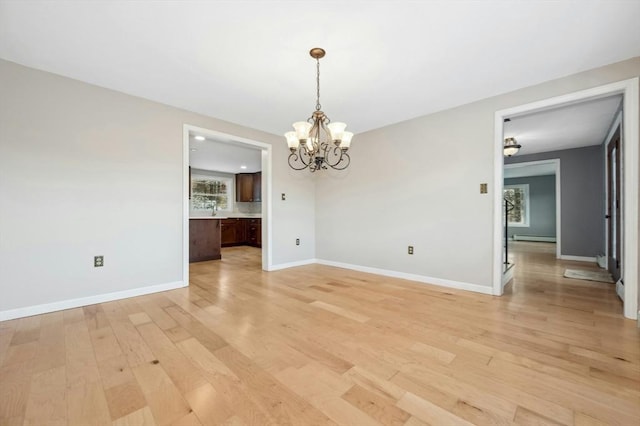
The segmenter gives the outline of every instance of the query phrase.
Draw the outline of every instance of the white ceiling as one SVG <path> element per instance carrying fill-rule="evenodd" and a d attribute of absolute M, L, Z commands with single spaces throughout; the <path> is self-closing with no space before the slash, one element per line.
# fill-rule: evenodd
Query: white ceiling
<path fill-rule="evenodd" d="M 582 147 L 601 144 L 604 140 L 622 100 L 622 95 L 616 95 L 525 115 L 511 118 L 511 121 L 504 123 L 504 137 L 515 137 L 518 143 L 522 146 L 517 155 L 522 155 Z"/>
<path fill-rule="evenodd" d="M 195 139 L 196 134 L 190 134 L 189 143 L 190 147 L 189 158 L 189 165 L 193 168 L 231 173 L 252 173 L 261 171 L 261 150 L 257 148 L 244 147 L 229 141 L 215 140 L 210 138 L 203 141 Z"/>
<path fill-rule="evenodd" d="M 327 49 L 327 55 L 321 62 L 321 102 L 330 119 L 349 123 L 349 131 L 361 132 L 640 55 L 640 1 L 407 1 L 118 1 L 0 1 L 0 58 L 277 134 L 290 130 L 290 123 L 308 118 L 315 106 L 315 63 L 307 53 L 315 45 Z"/>

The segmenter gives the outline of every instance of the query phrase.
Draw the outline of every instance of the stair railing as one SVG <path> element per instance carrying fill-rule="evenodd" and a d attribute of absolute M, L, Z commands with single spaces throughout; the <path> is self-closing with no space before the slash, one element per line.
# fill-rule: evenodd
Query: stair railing
<path fill-rule="evenodd" d="M 505 197 L 503 198 L 504 202 L 504 254 L 505 252 L 504 260 L 504 264 L 507 265 L 509 264 L 508 259 L 508 215 L 515 207 L 515 205 Z"/>

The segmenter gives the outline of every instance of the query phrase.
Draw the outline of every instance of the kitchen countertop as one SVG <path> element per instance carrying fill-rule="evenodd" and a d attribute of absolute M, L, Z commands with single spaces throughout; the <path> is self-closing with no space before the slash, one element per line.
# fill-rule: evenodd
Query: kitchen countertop
<path fill-rule="evenodd" d="M 227 215 L 223 216 L 190 216 L 189 219 L 226 219 L 245 218 L 256 218 L 261 219 L 261 215 Z"/>
<path fill-rule="evenodd" d="M 198 220 L 215 219 L 226 219 L 229 217 L 221 216 L 205 216 L 203 217 L 191 217 L 188 219 L 193 220 Z"/>

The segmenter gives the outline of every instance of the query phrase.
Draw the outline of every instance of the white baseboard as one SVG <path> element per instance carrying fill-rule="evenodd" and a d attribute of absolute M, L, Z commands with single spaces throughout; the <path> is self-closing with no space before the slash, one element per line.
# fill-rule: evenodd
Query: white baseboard
<path fill-rule="evenodd" d="M 616 282 L 616 293 L 623 302 L 624 302 L 624 285 L 621 279 Z"/>
<path fill-rule="evenodd" d="M 556 242 L 556 237 L 541 236 L 537 236 L 521 235 L 514 234 L 512 238 L 513 238 L 514 241 L 521 241 L 542 242 Z"/>
<path fill-rule="evenodd" d="M 438 278 L 389 270 L 382 269 L 350 264 L 320 259 L 316 259 L 316 263 L 324 265 L 347 269 L 363 272 L 404 279 L 429 284 L 445 287 L 465 290 L 491 295 L 493 287 Z"/>
<path fill-rule="evenodd" d="M 508 270 L 504 272 L 502 276 L 502 288 L 504 289 L 505 286 L 513 279 L 514 273 L 515 265 L 513 265 L 507 269 Z"/>
<path fill-rule="evenodd" d="M 274 265 L 272 265 L 266 270 L 271 271 L 275 271 L 288 268 L 308 265 L 311 264 L 317 263 L 317 259 L 307 259 L 305 260 L 285 263 Z"/>
<path fill-rule="evenodd" d="M 596 257 L 572 256 L 574 255 L 561 255 L 559 259 L 564 260 L 579 261 L 597 263 L 597 261 Z"/>
<path fill-rule="evenodd" d="M 67 300 L 15 309 L 0 311 L 0 321 L 8 320 L 36 315 L 74 308 L 139 296 L 185 287 L 189 284 L 182 281 L 178 281 L 168 283 L 138 288 L 103 294 Z"/>

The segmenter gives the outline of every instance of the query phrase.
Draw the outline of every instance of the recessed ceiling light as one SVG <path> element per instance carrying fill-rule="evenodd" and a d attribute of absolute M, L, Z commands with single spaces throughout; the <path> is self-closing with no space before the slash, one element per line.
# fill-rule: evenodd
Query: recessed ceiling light
<path fill-rule="evenodd" d="M 241 165 L 240 168 L 243 169 L 247 169 L 247 166 L 245 165 Z"/>
<path fill-rule="evenodd" d="M 193 152 L 197 151 L 197 149 L 195 148 L 191 148 L 190 151 Z"/>
<path fill-rule="evenodd" d="M 195 136 L 195 139 L 199 141 L 204 141 L 205 139 L 205 137 L 203 136 Z"/>

